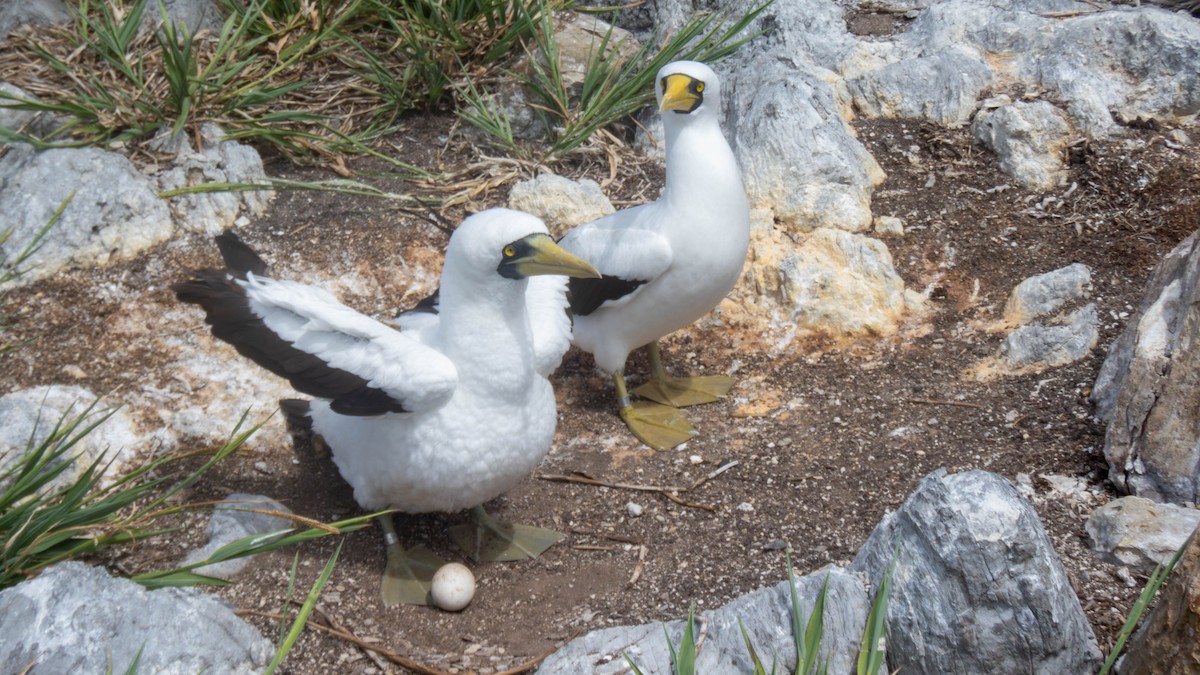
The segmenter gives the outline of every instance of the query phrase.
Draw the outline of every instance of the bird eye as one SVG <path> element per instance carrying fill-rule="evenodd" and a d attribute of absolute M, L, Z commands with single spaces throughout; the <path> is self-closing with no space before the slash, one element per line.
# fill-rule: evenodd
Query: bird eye
<path fill-rule="evenodd" d="M 702 82 L 700 82 L 696 84 L 696 92 L 703 92 L 706 85 Z"/>
<path fill-rule="evenodd" d="M 503 250 L 503 254 L 506 258 L 510 258 L 516 255 L 516 250 L 514 246 L 508 244 Z"/>

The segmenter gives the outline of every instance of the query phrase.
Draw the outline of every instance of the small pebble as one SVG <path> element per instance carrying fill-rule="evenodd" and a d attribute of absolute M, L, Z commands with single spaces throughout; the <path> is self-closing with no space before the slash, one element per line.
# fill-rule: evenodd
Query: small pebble
<path fill-rule="evenodd" d="M 692 455 L 688 457 L 691 464 L 699 464 L 703 462 L 703 458 L 699 455 Z"/>
<path fill-rule="evenodd" d="M 629 516 L 634 517 L 640 517 L 645 512 L 642 506 L 636 503 L 631 501 L 626 504 L 626 508 Z"/>
<path fill-rule="evenodd" d="M 742 502 L 737 506 L 737 510 L 745 512 L 751 512 L 755 511 L 754 506 L 747 502 Z"/>

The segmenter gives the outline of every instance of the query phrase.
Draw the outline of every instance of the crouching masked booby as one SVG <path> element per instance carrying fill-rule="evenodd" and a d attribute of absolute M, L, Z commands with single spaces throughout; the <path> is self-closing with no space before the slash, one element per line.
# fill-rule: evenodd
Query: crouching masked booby
<path fill-rule="evenodd" d="M 266 264 L 231 232 L 216 238 L 227 268 L 196 271 L 191 280 L 171 286 L 180 301 L 201 305 L 214 335 L 316 400 L 282 402 L 290 418 L 304 417 L 329 446 L 341 475 L 353 488 L 356 501 L 367 510 L 393 508 L 412 513 L 473 509 L 474 524 L 451 528 L 455 542 L 479 560 L 513 560 L 538 555 L 561 537 L 557 532 L 494 521 L 480 505 L 512 488 L 538 465 L 551 445 L 556 425 L 555 400 L 545 373 L 555 367 L 568 346 L 565 328 L 565 276 L 600 276 L 592 266 L 554 244 L 541 220 L 527 213 L 495 208 L 466 218 L 450 238 L 442 274 L 438 318 L 418 330 L 396 329 L 354 311 L 320 288 L 268 278 Z M 384 602 L 426 603 L 431 575 L 442 562 L 421 546 L 407 552 L 399 546 L 389 514 L 381 519 L 388 541 L 388 564 L 383 583 Z M 530 287 L 531 277 L 558 274 Z"/>
<path fill-rule="evenodd" d="M 737 162 L 719 126 L 720 82 L 714 70 L 699 62 L 681 61 L 668 64 L 656 74 L 656 97 L 665 132 L 665 186 L 658 201 L 621 211 L 575 228 L 559 241 L 562 247 L 591 262 L 604 275 L 600 278 L 576 278 L 569 281 L 570 304 L 574 318 L 574 344 L 594 355 L 597 365 L 613 375 L 621 416 L 638 438 L 652 447 L 665 450 L 689 439 L 696 433 L 678 407 L 715 401 L 727 393 L 734 381 L 724 376 L 673 378 L 665 374 L 656 340 L 689 325 L 710 311 L 732 289 L 742 269 L 749 242 L 749 209 Z M 629 352 L 644 345 L 648 347 L 652 378 L 634 392 L 651 401 L 630 401 L 623 374 Z"/>

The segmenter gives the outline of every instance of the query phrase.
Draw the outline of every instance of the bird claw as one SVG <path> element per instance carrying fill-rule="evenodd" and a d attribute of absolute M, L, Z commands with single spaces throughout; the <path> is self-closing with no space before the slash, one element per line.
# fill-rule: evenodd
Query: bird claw
<path fill-rule="evenodd" d="M 639 401 L 621 409 L 620 413 L 622 418 L 637 438 L 647 445 L 657 450 L 668 450 L 694 437 L 698 434 L 685 416 L 676 407 L 643 401 Z"/>
<path fill-rule="evenodd" d="M 633 391 L 640 396 L 661 404 L 678 408 L 714 402 L 724 397 L 736 382 L 732 377 L 717 375 L 715 376 L 683 377 L 654 377 Z"/>

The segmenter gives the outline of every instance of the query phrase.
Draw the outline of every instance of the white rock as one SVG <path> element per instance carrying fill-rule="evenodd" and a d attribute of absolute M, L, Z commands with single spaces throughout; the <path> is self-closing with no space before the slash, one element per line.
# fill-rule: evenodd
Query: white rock
<path fill-rule="evenodd" d="M 993 151 L 998 157 L 1001 169 L 1030 190 L 1048 190 L 1065 181 L 1065 149 L 1074 139 L 1065 115 L 1048 101 L 1033 101 L 1021 101 L 989 111 L 982 111 L 976 116 L 972 127 L 975 138 Z"/>
<path fill-rule="evenodd" d="M 151 180 L 137 171 L 124 156 L 94 148 L 68 148 L 37 151 L 26 145 L 16 143 L 0 161 L 0 213 L 5 214 L 5 228 L 13 227 L 13 235 L 0 246 L 0 255 L 11 258 L 29 244 L 67 198 L 75 194 L 57 222 L 47 233 L 40 248 L 27 263 L 28 273 L 18 278 L 17 283 L 26 283 L 51 275 L 69 265 L 103 265 L 128 258 L 168 239 L 174 233 L 170 215 Z"/>
<path fill-rule="evenodd" d="M 109 417 L 76 443 L 66 455 L 72 465 L 50 485 L 55 488 L 65 486 L 81 474 L 91 463 L 102 459 L 101 466 L 111 460 L 112 464 L 103 473 L 102 486 L 115 479 L 151 438 L 140 433 L 127 411 L 116 400 L 99 402 L 93 393 L 81 387 L 51 385 L 19 390 L 0 397 L 0 475 L 30 448 L 44 442 L 59 423 L 65 424 L 93 408 L 75 430 L 75 435 L 110 412 Z"/>
<path fill-rule="evenodd" d="M 1004 320 L 1007 325 L 1014 326 L 1026 324 L 1035 319 L 1052 315 L 1065 306 L 1087 297 L 1092 289 L 1090 268 L 1081 263 L 1074 263 L 1063 268 L 1028 278 L 1016 286 L 1006 302 L 1004 310 Z"/>
<path fill-rule="evenodd" d="M 626 504 L 626 510 L 630 517 L 639 517 L 643 515 L 644 509 L 641 505 L 631 501 Z"/>
<path fill-rule="evenodd" d="M 529 212 L 543 219 L 556 237 L 561 236 L 574 227 L 613 213 L 615 209 L 596 182 L 590 179 L 576 181 L 551 173 L 544 173 L 535 178 L 515 184 L 510 193 L 508 201 L 509 208 Z"/>
<path fill-rule="evenodd" d="M 1149 575 L 1158 564 L 1166 564 L 1194 530 L 1200 526 L 1200 510 L 1169 504 L 1159 504 L 1143 497 L 1127 496 L 1110 502 L 1095 510 L 1089 517 L 1085 525 L 1093 550 L 1102 558 L 1110 562 L 1129 566 L 1140 573 Z"/>

